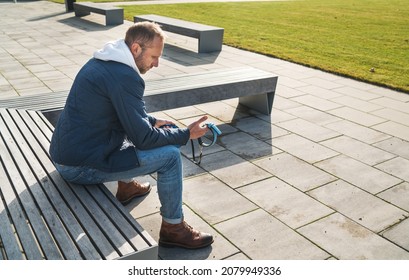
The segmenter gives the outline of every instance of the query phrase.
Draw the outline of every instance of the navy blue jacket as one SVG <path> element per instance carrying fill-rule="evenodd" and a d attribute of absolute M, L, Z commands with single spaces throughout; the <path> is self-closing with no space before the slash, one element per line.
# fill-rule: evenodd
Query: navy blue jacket
<path fill-rule="evenodd" d="M 92 58 L 82 68 L 75 79 L 67 99 L 65 107 L 61 114 L 54 131 L 50 148 L 50 154 L 53 161 L 60 164 L 72 166 L 87 166 L 107 172 L 118 172 L 128 170 L 139 166 L 136 150 L 145 150 L 166 145 L 185 145 L 189 139 L 189 129 L 167 130 L 159 129 L 154 127 L 156 119 L 146 113 L 143 97 L 145 86 L 144 81 L 136 71 L 129 66 L 118 62 L 110 61 L 104 61 Z M 126 146 L 127 141 L 133 143 Z"/>

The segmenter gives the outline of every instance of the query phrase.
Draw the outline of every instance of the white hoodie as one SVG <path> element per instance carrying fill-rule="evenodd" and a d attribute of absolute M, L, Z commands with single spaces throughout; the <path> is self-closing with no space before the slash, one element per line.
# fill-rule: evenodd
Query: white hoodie
<path fill-rule="evenodd" d="M 109 42 L 105 44 L 103 48 L 93 53 L 94 58 L 105 61 L 114 61 L 125 64 L 131 67 L 140 75 L 140 72 L 135 63 L 134 59 L 130 50 L 123 38 L 118 40 Z"/>

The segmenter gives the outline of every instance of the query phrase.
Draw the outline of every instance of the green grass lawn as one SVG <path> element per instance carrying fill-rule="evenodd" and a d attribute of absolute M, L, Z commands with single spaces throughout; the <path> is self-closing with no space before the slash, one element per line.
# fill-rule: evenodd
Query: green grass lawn
<path fill-rule="evenodd" d="M 221 27 L 225 28 L 224 44 L 264 54 L 365 81 L 404 91 L 409 93 L 409 0 L 305 0 L 303 1 L 275 2 L 205 3 L 166 5 L 158 5 L 128 6 L 124 7 L 126 20 L 133 21 L 133 15 L 152 13 Z"/>
<path fill-rule="evenodd" d="M 279 58 L 331 72 L 399 90 L 409 92 L 409 0 L 302 0 L 304 1 L 270 2 L 204 3 L 168 5 L 146 5 L 124 6 L 126 20 L 133 21 L 133 15 L 153 13 L 221 27 L 225 28 L 224 44 Z M 109 0 L 94 0 L 95 3 Z"/>

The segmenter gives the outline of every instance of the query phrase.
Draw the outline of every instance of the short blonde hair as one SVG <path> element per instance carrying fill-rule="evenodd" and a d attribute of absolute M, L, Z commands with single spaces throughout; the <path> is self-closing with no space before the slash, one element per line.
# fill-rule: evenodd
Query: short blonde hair
<path fill-rule="evenodd" d="M 165 40 L 166 36 L 160 26 L 156 23 L 146 21 L 144 22 L 139 22 L 131 26 L 126 32 L 125 41 L 129 48 L 134 43 L 138 43 L 142 47 L 149 46 L 157 36 L 162 40 Z"/>

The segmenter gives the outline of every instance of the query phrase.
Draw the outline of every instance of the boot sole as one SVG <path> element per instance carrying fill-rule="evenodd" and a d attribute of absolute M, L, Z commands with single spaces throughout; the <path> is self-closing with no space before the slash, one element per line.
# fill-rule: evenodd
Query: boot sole
<path fill-rule="evenodd" d="M 195 249 L 199 249 L 207 247 L 213 243 L 215 241 L 213 240 L 207 244 L 202 244 L 204 245 L 194 247 L 185 245 L 184 244 L 174 243 L 170 243 L 159 241 L 159 246 L 165 247 L 168 248 L 173 248 L 177 247 L 187 249 L 191 249 L 191 250 Z"/>

